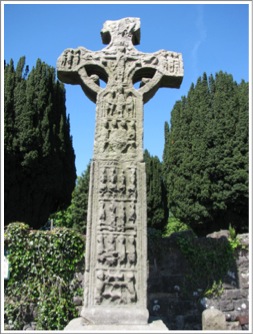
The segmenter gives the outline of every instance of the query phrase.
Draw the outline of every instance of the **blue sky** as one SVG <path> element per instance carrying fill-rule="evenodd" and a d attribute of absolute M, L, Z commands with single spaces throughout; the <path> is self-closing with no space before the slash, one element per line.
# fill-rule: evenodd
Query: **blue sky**
<path fill-rule="evenodd" d="M 144 149 L 148 149 L 151 155 L 155 155 L 162 159 L 164 143 L 164 123 L 170 121 L 170 113 L 176 101 L 188 93 L 191 83 L 196 83 L 197 79 L 206 72 L 208 76 L 221 70 L 233 75 L 234 80 L 240 83 L 242 79 L 249 82 L 249 15 L 249 1 L 218 3 L 190 3 L 185 4 L 166 2 L 160 4 L 154 3 L 102 4 L 74 3 L 40 4 L 36 2 L 27 4 L 6 2 L 1 3 L 4 14 L 4 53 L 2 57 L 8 62 L 12 58 L 16 65 L 19 58 L 26 55 L 26 64 L 31 68 L 35 65 L 37 58 L 56 68 L 57 57 L 67 48 L 76 48 L 80 46 L 96 51 L 105 47 L 102 43 L 100 34 L 103 24 L 106 20 L 116 20 L 129 16 L 141 18 L 141 38 L 140 45 L 136 46 L 139 51 L 150 53 L 163 49 L 182 53 L 184 64 L 184 78 L 180 89 L 161 88 L 156 94 L 144 107 Z M 84 94 L 79 86 L 65 85 L 66 91 L 66 102 L 67 112 L 70 116 L 71 131 L 76 157 L 77 176 L 81 174 L 86 168 L 93 154 L 94 133 L 95 127 L 95 105 Z"/>

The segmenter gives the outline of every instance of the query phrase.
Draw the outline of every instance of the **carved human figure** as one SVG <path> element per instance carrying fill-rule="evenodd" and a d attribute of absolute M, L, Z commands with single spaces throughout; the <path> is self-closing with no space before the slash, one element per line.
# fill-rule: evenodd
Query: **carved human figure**
<path fill-rule="evenodd" d="M 96 139 L 97 141 L 96 146 L 97 144 L 100 148 L 100 152 L 105 152 L 109 144 L 109 124 L 107 120 L 104 120 L 101 124 L 99 133 L 97 133 L 97 137 Z"/>
<path fill-rule="evenodd" d="M 118 252 L 118 261 L 121 266 L 125 264 L 126 252 L 125 238 L 124 235 L 120 234 L 117 238 L 117 248 L 116 248 Z"/>
<path fill-rule="evenodd" d="M 122 208 L 121 213 L 117 218 L 117 231 L 120 232 L 124 232 L 126 223 L 126 209 L 124 204 L 122 204 Z"/>
<path fill-rule="evenodd" d="M 118 122 L 115 120 L 114 120 L 110 123 L 112 124 L 112 128 L 110 136 L 110 145 L 109 143 L 112 152 L 117 153 L 124 153 L 126 152 L 127 144 L 127 126 L 125 120 L 120 120 L 122 121 Z"/>
<path fill-rule="evenodd" d="M 126 287 L 128 292 L 127 299 L 127 303 L 132 303 L 136 301 L 136 296 L 135 281 L 135 277 L 132 271 L 125 273 Z"/>
<path fill-rule="evenodd" d="M 73 58 L 73 65 L 75 66 L 79 64 L 80 60 L 80 50 L 76 50 L 74 53 Z"/>
<path fill-rule="evenodd" d="M 132 118 L 130 117 L 134 117 L 134 102 L 133 97 L 131 92 L 129 92 L 126 99 L 126 111 L 127 117 Z"/>
<path fill-rule="evenodd" d="M 118 190 L 121 195 L 124 196 L 126 192 L 126 179 L 125 172 L 126 171 L 122 170 L 119 176 L 118 183 Z"/>
<path fill-rule="evenodd" d="M 128 186 L 128 193 L 129 197 L 131 197 L 135 195 L 136 191 L 136 169 L 134 168 L 130 168 L 130 175 L 129 179 L 130 179 Z"/>
<path fill-rule="evenodd" d="M 174 72 L 177 73 L 178 73 L 180 65 L 179 66 L 179 61 L 178 60 L 174 60 Z"/>
<path fill-rule="evenodd" d="M 135 121 L 131 121 L 129 124 L 128 133 L 128 139 L 129 147 L 128 151 L 133 153 L 136 148 L 136 130 Z"/>
<path fill-rule="evenodd" d="M 109 217 L 108 222 L 111 228 L 111 230 L 114 230 L 116 225 L 117 221 L 116 211 L 117 207 L 114 201 L 111 201 L 111 202 L 109 206 Z"/>
<path fill-rule="evenodd" d="M 65 51 L 62 58 L 61 65 L 61 66 L 65 67 L 65 66 L 67 62 L 67 57 L 68 51 Z"/>
<path fill-rule="evenodd" d="M 135 266 L 136 262 L 136 248 L 135 237 L 133 236 L 129 236 L 127 240 L 127 245 L 126 249 L 128 265 L 131 267 Z"/>
<path fill-rule="evenodd" d="M 106 212 L 105 203 L 102 203 L 102 206 L 100 202 L 99 213 L 98 211 L 99 222 L 100 230 L 103 230 L 105 228 L 106 222 Z"/>
<path fill-rule="evenodd" d="M 129 209 L 129 214 L 128 219 L 129 225 L 134 225 L 136 220 L 136 208 L 134 203 L 132 204 L 130 204 Z"/>
<path fill-rule="evenodd" d="M 105 95 L 104 100 L 104 108 L 103 106 L 104 111 L 103 116 L 113 116 L 114 112 L 115 105 L 114 98 L 114 92 L 110 91 Z"/>
<path fill-rule="evenodd" d="M 124 112 L 125 105 L 125 101 L 124 92 L 123 88 L 119 88 L 118 90 L 117 97 L 117 113 L 118 117 L 122 117 Z"/>
<path fill-rule="evenodd" d="M 117 151 L 123 153 L 126 151 L 127 145 L 127 124 L 125 120 L 121 120 L 119 123 L 119 127 L 117 133 Z"/>
<path fill-rule="evenodd" d="M 115 304 L 119 304 L 121 303 L 122 293 L 122 287 L 124 284 L 124 274 L 120 271 L 116 271 L 113 275 L 113 280 L 111 294 L 111 301 Z"/>
<path fill-rule="evenodd" d="M 105 279 L 106 277 L 103 271 L 104 270 L 98 270 L 96 273 L 96 283 L 95 300 L 97 304 L 101 304 L 103 298 L 103 294 L 102 296 L 105 286 Z"/>
<path fill-rule="evenodd" d="M 118 124 L 116 119 L 113 119 L 110 124 L 111 126 L 110 134 L 109 151 L 115 153 L 117 152 L 117 146 L 115 142 L 117 138 L 117 136 Z"/>
<path fill-rule="evenodd" d="M 118 49 L 118 53 L 117 60 L 115 66 L 115 81 L 121 83 L 123 83 L 125 80 L 124 73 L 125 75 L 125 64 L 126 62 L 125 57 L 125 53 L 126 49 L 125 46 L 119 45 Z"/>
<path fill-rule="evenodd" d="M 104 168 L 103 171 L 100 176 L 99 191 L 102 196 L 107 192 L 107 177 L 106 168 Z"/>
<path fill-rule="evenodd" d="M 72 67 L 73 59 L 73 50 L 69 50 L 68 54 L 67 55 L 67 60 L 68 68 L 70 69 Z"/>
<path fill-rule="evenodd" d="M 108 190 L 110 194 L 111 195 L 115 197 L 117 190 L 117 173 L 115 168 L 114 167 L 111 171 L 111 172 L 108 184 Z"/>
<path fill-rule="evenodd" d="M 104 255 L 105 251 L 104 246 L 104 239 L 102 234 L 98 234 L 97 239 L 97 254 L 98 262 L 103 263 L 104 263 Z"/>
<path fill-rule="evenodd" d="M 118 254 L 116 250 L 115 237 L 112 233 L 109 233 L 105 238 L 105 263 L 109 266 L 116 266 L 117 264 L 117 256 Z"/>

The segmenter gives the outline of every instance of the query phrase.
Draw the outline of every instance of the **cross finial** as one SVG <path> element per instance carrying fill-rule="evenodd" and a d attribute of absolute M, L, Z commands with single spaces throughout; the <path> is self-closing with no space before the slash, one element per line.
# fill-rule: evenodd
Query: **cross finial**
<path fill-rule="evenodd" d="M 116 21 L 109 20 L 105 22 L 101 31 L 102 42 L 105 44 L 110 44 L 108 48 L 112 46 L 120 46 L 131 47 L 131 44 L 136 45 L 140 44 L 140 19 L 138 18 L 127 17 Z"/>

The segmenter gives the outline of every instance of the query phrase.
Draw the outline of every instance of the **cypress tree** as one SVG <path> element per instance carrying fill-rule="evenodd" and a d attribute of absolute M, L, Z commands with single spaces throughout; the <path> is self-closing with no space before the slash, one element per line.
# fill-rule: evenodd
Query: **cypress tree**
<path fill-rule="evenodd" d="M 50 219 L 53 219 L 55 226 L 63 226 L 74 229 L 83 234 L 86 234 L 87 217 L 88 203 L 89 190 L 90 170 L 90 163 L 86 169 L 77 179 L 76 185 L 72 194 L 72 198 L 71 203 L 66 210 L 60 210 L 51 215 Z"/>
<path fill-rule="evenodd" d="M 233 81 L 232 76 L 219 71 L 213 78 L 212 74 L 208 79 L 205 73 L 197 81 L 196 86 L 192 84 L 187 96 L 176 102 L 171 114 L 171 130 L 167 130 L 164 152 L 164 172 L 166 176 L 169 208 L 175 217 L 186 223 L 198 233 L 202 234 L 222 228 L 228 228 L 231 224 L 239 230 L 247 229 L 248 221 L 248 104 L 248 86 L 244 81 L 239 85 Z"/>
<path fill-rule="evenodd" d="M 38 228 L 45 224 L 50 214 L 59 208 L 68 206 L 75 183 L 75 157 L 70 134 L 69 120 L 66 116 L 65 101 L 65 92 L 63 86 L 55 81 L 55 69 L 38 59 L 36 65 L 28 75 L 28 66 L 25 67 L 25 59 L 23 56 L 18 63 L 15 71 L 12 60 L 5 68 L 5 99 L 6 103 L 5 110 L 5 135 L 7 139 L 5 143 L 5 154 L 7 165 L 5 169 L 5 224 L 14 221 L 24 221 L 34 228 Z M 11 117 L 13 123 L 7 123 Z"/>
<path fill-rule="evenodd" d="M 77 180 L 77 183 L 72 196 L 72 210 L 73 228 L 77 230 L 81 233 L 86 234 L 87 217 L 88 203 L 89 192 L 90 170 L 90 163 L 87 167 L 87 168 Z"/>
<path fill-rule="evenodd" d="M 158 157 L 150 155 L 147 149 L 144 152 L 144 159 L 146 166 L 146 177 L 147 199 L 147 219 L 148 227 L 156 228 L 162 231 L 167 224 L 168 216 L 167 204 L 166 189 L 164 185 L 162 170 L 162 164 Z"/>

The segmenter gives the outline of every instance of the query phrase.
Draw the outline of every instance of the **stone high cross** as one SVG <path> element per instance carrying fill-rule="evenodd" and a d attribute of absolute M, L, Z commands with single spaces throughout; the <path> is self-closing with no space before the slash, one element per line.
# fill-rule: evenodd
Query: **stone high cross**
<path fill-rule="evenodd" d="M 155 93 L 161 87 L 179 88 L 183 78 L 182 54 L 163 50 L 153 53 L 141 53 L 134 46 L 140 42 L 140 19 L 131 17 L 115 21 L 106 21 L 101 32 L 103 43 L 109 45 L 100 51 L 91 51 L 82 47 L 66 49 L 57 60 L 58 78 L 64 83 L 80 85 L 85 93 L 96 105 L 96 124 L 93 160 L 91 164 L 86 247 L 84 294 L 84 304 L 81 315 L 95 324 L 146 324 L 148 320 L 147 299 L 147 251 L 146 182 L 145 165 L 143 161 L 143 106 Z M 99 78 L 106 82 L 106 88 L 99 87 Z M 134 84 L 140 80 L 140 89 L 135 89 Z"/>

